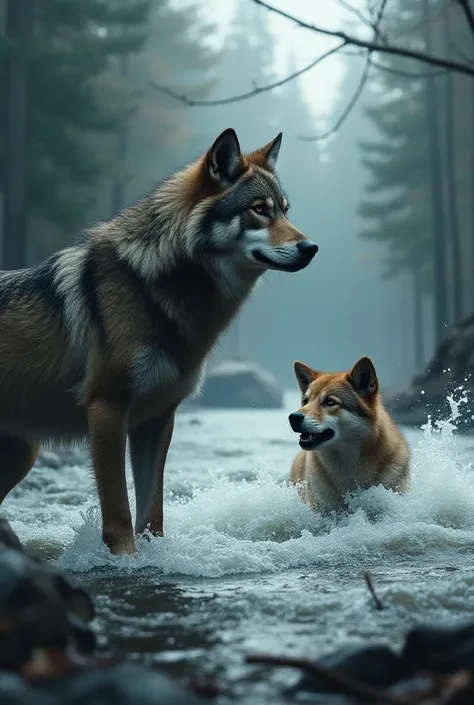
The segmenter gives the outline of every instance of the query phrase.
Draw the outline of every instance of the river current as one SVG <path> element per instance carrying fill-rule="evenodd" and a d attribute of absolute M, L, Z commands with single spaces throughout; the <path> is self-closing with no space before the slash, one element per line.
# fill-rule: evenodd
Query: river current
<path fill-rule="evenodd" d="M 91 591 L 99 611 L 95 624 L 104 653 L 118 652 L 146 663 L 153 663 L 178 676 L 212 676 L 220 685 L 243 698 L 242 703 L 284 703 L 280 688 L 297 680 L 295 671 L 268 670 L 244 665 L 245 654 L 259 652 L 316 658 L 338 647 L 382 643 L 398 647 L 406 630 L 421 621 L 438 620 L 456 623 L 474 616 L 474 438 L 455 434 L 458 405 L 469 401 L 451 401 L 451 417 L 418 430 L 403 429 L 412 449 L 412 486 L 404 497 L 376 487 L 350 498 L 350 516 L 319 518 L 302 504 L 295 489 L 286 485 L 291 462 L 298 449 L 297 438 L 288 425 L 287 414 L 299 406 L 296 393 L 286 394 L 286 409 L 277 411 L 243 411 L 191 410 L 178 415 L 165 476 L 165 538 L 138 539 L 138 559 L 112 557 L 101 543 L 97 496 L 88 458 L 83 451 L 72 452 L 66 464 L 48 453 L 1 507 L 23 543 L 70 572 Z M 385 609 L 377 612 L 362 576 L 368 570 Z M 130 497 L 134 487 L 128 472 Z"/>

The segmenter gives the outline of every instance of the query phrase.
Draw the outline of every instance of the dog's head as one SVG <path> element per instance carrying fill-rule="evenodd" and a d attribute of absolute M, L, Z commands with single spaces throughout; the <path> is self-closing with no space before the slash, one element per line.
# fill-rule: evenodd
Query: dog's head
<path fill-rule="evenodd" d="M 375 417 L 379 390 L 379 385 L 375 368 L 369 357 L 363 357 L 346 373 L 327 373 L 315 371 L 300 361 L 294 363 L 295 374 L 302 394 L 302 407 L 288 416 L 292 430 L 300 434 L 300 446 L 305 450 L 313 450 L 343 441 L 363 440 L 368 434 Z"/>
<path fill-rule="evenodd" d="M 281 133 L 271 142 L 264 147 L 248 155 L 242 154 L 235 130 L 228 128 L 217 138 L 200 163 L 199 179 L 205 196 L 199 207 L 199 228 L 204 248 L 213 255 L 231 258 L 245 267 L 261 271 L 271 269 L 293 272 L 301 270 L 309 264 L 318 250 L 318 246 L 291 224 L 288 218 L 288 200 L 275 173 L 282 137 Z"/>

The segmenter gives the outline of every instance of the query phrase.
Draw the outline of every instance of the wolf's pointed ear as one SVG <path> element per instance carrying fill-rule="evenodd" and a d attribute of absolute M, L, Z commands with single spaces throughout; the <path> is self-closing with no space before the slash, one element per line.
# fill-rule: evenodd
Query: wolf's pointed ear
<path fill-rule="evenodd" d="M 233 128 L 228 128 L 217 137 L 207 154 L 207 163 L 209 174 L 212 180 L 220 186 L 224 188 L 233 184 L 245 170 L 245 164 L 236 133 Z"/>
<path fill-rule="evenodd" d="M 349 382 L 356 392 L 362 396 L 371 396 L 377 393 L 379 388 L 378 380 L 375 368 L 369 357 L 362 357 L 357 362 L 347 376 Z"/>
<path fill-rule="evenodd" d="M 275 139 L 263 148 L 267 165 L 271 170 L 275 169 L 278 160 L 282 139 L 282 132 L 280 132 Z"/>
<path fill-rule="evenodd" d="M 318 373 L 305 364 L 299 361 L 294 361 L 294 370 L 297 381 L 301 391 L 304 394 L 313 380 L 316 379 Z"/>

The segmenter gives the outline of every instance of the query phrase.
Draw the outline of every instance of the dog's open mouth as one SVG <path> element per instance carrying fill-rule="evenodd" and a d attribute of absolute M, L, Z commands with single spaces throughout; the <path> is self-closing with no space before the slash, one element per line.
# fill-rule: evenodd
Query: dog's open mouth
<path fill-rule="evenodd" d="M 300 434 L 300 438 L 299 443 L 300 447 L 305 450 L 311 450 L 334 437 L 334 431 L 331 429 L 326 429 L 319 433 L 304 433 Z"/>

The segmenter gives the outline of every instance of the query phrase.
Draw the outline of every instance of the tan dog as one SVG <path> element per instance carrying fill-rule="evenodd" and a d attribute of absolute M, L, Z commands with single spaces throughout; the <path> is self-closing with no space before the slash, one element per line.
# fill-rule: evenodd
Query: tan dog
<path fill-rule="evenodd" d="M 319 248 L 288 221 L 288 201 L 275 172 L 282 134 L 255 153 L 242 154 L 235 130 L 226 129 L 200 159 L 160 184 L 153 192 L 108 221 L 89 230 L 82 244 L 62 250 L 35 268 L 0 274 L 0 501 L 27 475 L 35 460 L 40 442 L 65 442 L 89 438 L 102 513 L 103 539 L 114 554 L 136 552 L 125 477 L 125 450 L 128 437 L 136 496 L 136 532 L 163 533 L 163 474 L 177 406 L 199 388 L 209 354 L 266 270 L 297 272 L 309 264 Z"/>
<path fill-rule="evenodd" d="M 296 412 L 290 414 L 289 419 L 293 431 L 300 433 L 300 451 L 293 462 L 290 479 L 293 484 L 303 483 L 299 489 L 301 498 L 314 509 L 323 513 L 345 508 L 344 497 L 346 493 L 380 484 L 397 492 L 403 492 L 408 488 L 410 480 L 410 455 L 407 442 L 397 426 L 384 407 L 380 398 L 379 385 L 374 365 L 368 357 L 362 357 L 350 371 L 342 373 L 327 373 L 315 371 L 301 362 L 294 362 L 294 369 L 302 395 L 302 407 Z"/>

